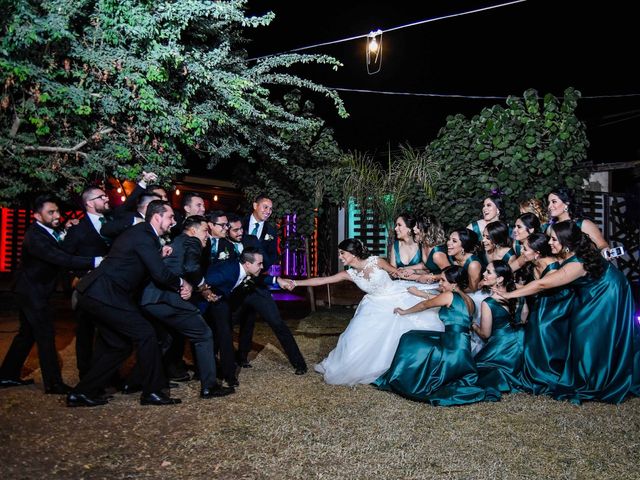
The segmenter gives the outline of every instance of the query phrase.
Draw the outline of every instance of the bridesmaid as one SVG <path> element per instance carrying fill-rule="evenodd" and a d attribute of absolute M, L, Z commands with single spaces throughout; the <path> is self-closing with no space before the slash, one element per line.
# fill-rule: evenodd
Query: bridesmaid
<path fill-rule="evenodd" d="M 418 219 L 416 224 L 413 230 L 416 241 L 421 244 L 422 254 L 422 258 L 425 268 L 421 270 L 416 268 L 412 269 L 403 269 L 399 271 L 399 277 L 423 283 L 430 283 L 437 282 L 443 269 L 451 265 L 447 252 L 446 241 L 446 236 L 438 220 L 430 215 Z"/>
<path fill-rule="evenodd" d="M 574 221 L 581 231 L 588 235 L 592 241 L 601 252 L 609 248 L 608 242 L 604 238 L 602 233 L 596 224 L 590 220 L 576 217 L 576 206 L 574 201 L 572 192 L 568 188 L 561 187 L 553 190 L 548 194 L 548 208 L 549 214 L 552 218 L 552 223 L 556 223 L 570 220 Z"/>
<path fill-rule="evenodd" d="M 511 265 L 517 258 L 511 246 L 511 241 L 509 237 L 509 228 L 506 223 L 499 221 L 488 224 L 485 228 L 483 234 L 482 241 L 485 253 L 486 262 L 487 264 L 498 259 Z"/>
<path fill-rule="evenodd" d="M 483 301 L 481 308 L 481 318 L 480 325 L 472 323 L 472 328 L 481 338 L 487 342 L 484 348 L 476 355 L 475 360 L 478 371 L 480 385 L 494 388 L 502 392 L 511 392 L 513 386 L 519 384 L 519 376 L 522 364 L 523 344 L 523 315 L 526 319 L 527 308 L 523 308 L 524 301 L 511 300 L 505 301 L 500 295 L 516 289 L 512 271 L 507 263 L 501 260 L 495 260 L 488 265 L 484 273 L 483 285 L 493 289 L 493 293 Z"/>
<path fill-rule="evenodd" d="M 525 328 L 523 364 L 520 379 L 520 389 L 535 394 L 545 394 L 555 390 L 566 363 L 569 341 L 569 319 L 575 295 L 572 289 L 567 286 L 541 291 L 532 303 L 532 310 Z M 560 267 L 557 258 L 552 253 L 548 237 L 541 233 L 532 233 L 524 243 L 521 257 L 532 267 L 533 278 L 537 280 L 554 275 Z"/>
<path fill-rule="evenodd" d="M 393 248 L 389 257 L 389 263 L 394 267 L 400 269 L 404 269 L 408 267 L 420 268 L 424 268 L 422 261 L 422 254 L 420 246 L 415 240 L 414 235 L 414 228 L 416 224 L 416 218 L 406 212 L 399 215 L 396 221 L 394 230 L 395 232 L 395 239 L 393 243 Z"/>
<path fill-rule="evenodd" d="M 569 351 L 567 361 L 557 385 L 551 392 L 554 398 L 579 403 L 590 400 L 619 404 L 631 395 L 640 395 L 640 326 L 634 321 L 634 304 L 630 286 L 626 278 L 616 267 L 602 259 L 589 237 L 574 222 L 564 221 L 552 225 L 550 244 L 552 253 L 560 257 L 562 261 L 558 272 L 535 281 L 515 291 L 504 293 L 503 298 L 517 298 L 568 285 L 576 292 L 569 319 Z"/>
<path fill-rule="evenodd" d="M 484 389 L 474 386 L 477 380 L 476 370 L 470 351 L 470 341 L 469 328 L 474 307 L 473 300 L 464 292 L 467 286 L 467 275 L 465 270 L 459 266 L 452 266 L 444 269 L 440 282 L 441 294 L 432 297 L 416 289 L 410 289 L 411 293 L 428 299 L 408 309 L 397 308 L 393 311 L 400 315 L 415 313 L 440 306 L 439 316 L 445 326 L 445 332 L 420 331 L 416 330 L 405 333 L 401 338 L 390 368 L 373 383 L 378 389 L 389 390 L 411 399 L 441 406 L 455 405 L 486 400 L 498 400 L 500 396 L 499 392 L 490 391 L 488 395 Z M 445 388 L 453 383 L 452 388 Z"/>
<path fill-rule="evenodd" d="M 522 213 L 515 222 L 513 233 L 514 242 L 513 247 L 515 254 L 519 257 L 522 252 L 522 244 L 527 239 L 530 234 L 540 232 L 541 230 L 541 225 L 540 220 L 534 213 Z"/>
<path fill-rule="evenodd" d="M 502 197 L 496 194 L 493 194 L 483 200 L 482 215 L 484 217 L 469 224 L 467 228 L 471 230 L 476 234 L 478 238 L 481 238 L 484 230 L 487 224 L 503 219 L 504 219 L 503 210 L 504 212 Z"/>
<path fill-rule="evenodd" d="M 547 211 L 543 204 L 542 200 L 535 198 L 531 198 L 524 201 L 519 204 L 519 209 L 521 214 L 530 213 L 534 214 L 538 218 L 541 225 L 540 231 L 545 232 L 548 226 L 548 222 Z"/>
<path fill-rule="evenodd" d="M 456 229 L 451 233 L 447 242 L 447 251 L 452 264 L 460 266 L 467 273 L 468 279 L 468 285 L 465 290 L 467 292 L 476 292 L 479 288 L 482 277 L 482 267 L 479 256 L 476 254 L 478 247 L 478 236 L 468 228 Z"/>

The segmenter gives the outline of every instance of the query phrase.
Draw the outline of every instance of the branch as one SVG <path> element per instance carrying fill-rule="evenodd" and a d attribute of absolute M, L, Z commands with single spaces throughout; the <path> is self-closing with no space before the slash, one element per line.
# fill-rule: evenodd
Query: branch
<path fill-rule="evenodd" d="M 90 137 L 90 139 L 86 139 L 71 148 L 60 147 L 40 146 L 26 146 L 24 151 L 34 151 L 52 153 L 69 153 L 78 155 L 87 158 L 88 154 L 79 151 L 79 149 L 83 147 L 92 139 L 96 139 L 96 137 L 110 133 L 114 130 L 112 127 L 107 127 L 97 132 Z M 15 127 L 15 121 L 14 124 Z"/>
<path fill-rule="evenodd" d="M 22 122 L 22 121 L 16 114 L 16 116 L 12 125 L 9 135 L 10 139 L 15 137 Z"/>

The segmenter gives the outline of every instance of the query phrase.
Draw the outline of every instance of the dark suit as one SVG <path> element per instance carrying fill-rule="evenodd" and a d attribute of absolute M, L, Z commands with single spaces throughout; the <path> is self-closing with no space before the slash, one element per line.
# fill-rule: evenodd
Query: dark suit
<path fill-rule="evenodd" d="M 281 317 L 278 308 L 269 291 L 265 286 L 273 282 L 273 277 L 267 276 L 251 280 L 256 282 L 253 287 L 241 284 L 234 289 L 235 284 L 239 277 L 241 266 L 238 261 L 227 261 L 209 268 L 205 277 L 206 283 L 216 289 L 225 298 L 218 304 L 227 304 L 228 315 L 223 308 L 219 313 L 227 314 L 227 321 L 230 325 L 231 310 L 246 306 L 258 313 L 271 328 L 278 339 L 292 365 L 296 368 L 306 368 L 306 363 L 300 351 L 290 330 Z M 221 330 L 221 335 L 228 335 L 228 340 L 223 337 L 218 339 L 221 344 L 224 342 L 231 343 L 230 327 L 226 332 Z M 215 317 L 216 308 L 220 308 L 216 303 L 211 306 Z M 216 323 L 220 322 L 220 318 L 216 318 Z"/>
<path fill-rule="evenodd" d="M 193 304 L 182 299 L 178 293 L 167 289 L 152 280 L 145 288 L 142 294 L 141 303 L 142 308 L 153 317 L 180 333 L 180 340 L 184 342 L 183 335 L 190 339 L 194 347 L 196 360 L 199 370 L 202 388 L 212 388 L 217 384 L 215 366 L 213 336 L 211 330 L 201 315 L 199 309 Z M 163 259 L 166 266 L 175 274 L 184 278 L 194 286 L 199 285 L 203 279 L 200 263 L 202 246 L 199 239 L 187 235 L 183 233 L 175 238 L 171 245 L 172 249 L 171 255 Z M 132 376 L 131 384 L 135 385 L 139 382 Z"/>
<path fill-rule="evenodd" d="M 27 229 L 22 246 L 21 265 L 17 273 L 15 291 L 20 311 L 20 329 L 13 341 L 0 369 L 0 379 L 19 379 L 20 371 L 34 343 L 38 345 L 38 352 L 45 390 L 62 382 L 55 344 L 55 335 L 49 300 L 55 290 L 60 268 L 86 270 L 94 267 L 94 257 L 74 256 L 63 251 L 54 237 L 44 228 L 35 222 Z"/>
<path fill-rule="evenodd" d="M 79 293 L 78 306 L 94 315 L 99 331 L 93 363 L 90 370 L 75 388 L 76 393 L 94 395 L 105 386 L 111 376 L 130 353 L 131 341 L 137 348 L 139 362 L 143 371 L 141 382 L 144 396 L 159 391 L 167 385 L 162 369 L 160 350 L 153 327 L 143 316 L 139 307 L 139 293 L 149 277 L 167 289 L 180 290 L 181 279 L 166 267 L 161 258 L 159 239 L 150 223 L 142 223 L 129 228 L 116 239 L 108 256 L 99 267 L 84 277 L 76 287 Z"/>
<path fill-rule="evenodd" d="M 103 257 L 107 255 L 111 242 L 98 232 L 87 214 L 77 224 L 70 228 L 62 244 L 62 247 L 68 254 L 93 257 Z M 80 379 L 87 373 L 91 365 L 95 330 L 92 316 L 79 309 L 75 308 L 74 315 L 77 323 L 76 330 L 76 360 Z M 73 272 L 75 277 L 80 278 L 87 274 L 88 270 L 77 270 Z"/>
<path fill-rule="evenodd" d="M 259 238 L 259 246 L 264 258 L 264 268 L 267 272 L 271 266 L 278 261 L 277 250 L 277 232 L 275 226 L 268 222 L 264 222 L 263 228 Z M 252 235 L 254 225 L 249 225 L 251 217 L 251 214 L 243 219 L 242 224 L 245 235 Z"/>

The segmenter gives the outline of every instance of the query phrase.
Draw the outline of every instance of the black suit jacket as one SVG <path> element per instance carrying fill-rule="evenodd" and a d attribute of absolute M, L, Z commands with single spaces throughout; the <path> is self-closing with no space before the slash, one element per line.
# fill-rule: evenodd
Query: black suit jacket
<path fill-rule="evenodd" d="M 264 269 L 269 270 L 270 266 L 277 262 L 277 232 L 275 226 L 265 221 L 259 240 L 260 248 L 264 258 Z M 251 216 L 250 214 L 244 218 L 242 223 L 245 235 L 250 235 L 253 228 L 253 226 L 249 225 Z"/>
<path fill-rule="evenodd" d="M 230 259 L 235 256 L 233 244 L 232 242 L 225 238 L 220 238 L 222 239 L 218 239 L 217 246 L 217 250 L 214 257 L 211 254 L 211 238 L 207 244 L 208 248 L 208 266 L 212 266 Z"/>
<path fill-rule="evenodd" d="M 202 246 L 199 239 L 187 235 L 183 233 L 177 237 L 171 244 L 172 252 L 169 256 L 164 258 L 163 261 L 170 271 L 176 275 L 185 279 L 194 287 L 198 286 L 203 280 L 203 276 L 200 263 Z M 191 304 L 185 302 L 175 290 L 168 290 L 163 286 L 158 284 L 152 280 L 144 289 L 141 299 L 141 305 L 160 303 L 166 303 L 173 306 L 190 309 L 194 308 Z"/>
<path fill-rule="evenodd" d="M 145 222 L 130 227 L 117 238 L 112 246 L 109 254 L 98 268 L 86 275 L 78 284 L 77 290 L 81 293 L 108 305 L 125 310 L 137 310 L 139 294 L 149 277 L 167 289 L 180 290 L 180 277 L 171 271 L 163 262 L 160 251 L 161 247 L 160 242 L 151 225 Z"/>
<path fill-rule="evenodd" d="M 87 256 L 74 256 L 64 251 L 53 236 L 35 222 L 26 231 L 22 245 L 21 264 L 16 276 L 15 292 L 28 298 L 33 308 L 43 308 L 47 306 L 49 298 L 55 290 L 58 275 L 60 268 L 83 270 L 88 270 L 94 267 L 94 258 Z"/>
<path fill-rule="evenodd" d="M 102 257 L 106 256 L 109 250 L 109 245 L 101 235 L 95 228 L 88 215 L 86 214 L 77 224 L 71 227 L 68 231 L 61 246 L 64 251 L 70 254 L 75 255 L 89 257 Z M 73 272 L 76 276 L 80 277 L 86 274 L 88 270 L 77 270 Z"/>
<path fill-rule="evenodd" d="M 234 286 L 239 276 L 241 267 L 240 263 L 236 260 L 230 260 L 213 265 L 208 268 L 205 277 L 205 282 L 219 294 L 228 300 L 234 291 Z M 259 276 L 261 277 L 249 279 L 252 286 L 248 288 L 254 290 L 256 286 L 260 287 L 274 282 L 274 277 L 266 275 Z M 257 291 L 264 290 L 260 293 L 269 292 L 265 289 L 257 289 Z M 240 284 L 237 288 L 243 288 Z"/>

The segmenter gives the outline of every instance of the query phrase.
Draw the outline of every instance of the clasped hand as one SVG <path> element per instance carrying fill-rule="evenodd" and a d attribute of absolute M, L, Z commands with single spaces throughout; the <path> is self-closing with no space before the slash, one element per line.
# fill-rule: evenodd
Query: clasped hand
<path fill-rule="evenodd" d="M 182 299 L 187 300 L 190 298 L 193 290 L 193 287 L 185 280 L 184 279 L 181 286 L 179 292 Z"/>

